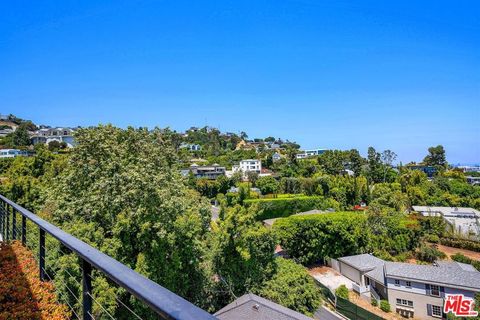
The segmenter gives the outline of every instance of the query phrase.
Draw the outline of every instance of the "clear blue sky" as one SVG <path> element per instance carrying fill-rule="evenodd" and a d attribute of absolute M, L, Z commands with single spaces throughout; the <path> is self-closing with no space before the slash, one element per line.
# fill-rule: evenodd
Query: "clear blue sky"
<path fill-rule="evenodd" d="M 66 126 L 112 123 L 119 126 L 169 126 L 179 131 L 191 126 L 211 125 L 226 131 L 246 131 L 252 137 L 279 136 L 299 142 L 303 147 L 358 148 L 364 155 L 368 146 L 394 150 L 402 161 L 420 161 L 430 145 L 444 144 L 449 162 L 480 163 L 480 1 L 322 1 L 318 0 L 192 1 L 0 1 L 0 113 L 12 113 L 39 123 Z"/>

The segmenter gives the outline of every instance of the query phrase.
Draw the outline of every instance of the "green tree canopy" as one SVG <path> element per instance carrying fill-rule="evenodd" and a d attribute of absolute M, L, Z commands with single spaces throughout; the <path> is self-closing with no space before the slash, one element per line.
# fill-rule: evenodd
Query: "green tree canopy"
<path fill-rule="evenodd" d="M 442 145 L 438 145 L 435 147 L 430 147 L 428 150 L 428 155 L 424 158 L 423 162 L 425 165 L 434 166 L 441 169 L 445 169 L 446 168 L 448 163 L 447 162 L 444 148 Z"/>
<path fill-rule="evenodd" d="M 209 280 L 202 266 L 205 258 L 205 242 L 211 217 L 208 203 L 199 198 L 198 194 L 189 190 L 183 182 L 177 166 L 177 160 L 168 133 L 157 129 L 153 130 L 128 128 L 124 130 L 109 125 L 79 130 L 76 135 L 77 145 L 69 158 L 68 165 L 50 187 L 46 209 L 49 209 L 54 222 L 68 232 L 86 241 L 162 285 L 193 302 L 201 305 L 205 301 L 203 294 Z M 102 297 L 109 300 L 114 297 Z"/>
<path fill-rule="evenodd" d="M 312 278 L 303 266 L 297 264 L 291 260 L 287 260 L 283 258 L 276 258 L 277 268 L 277 272 L 272 278 L 264 283 L 258 291 L 259 295 L 291 309 L 310 316 L 317 310 L 321 303 L 320 291 Z"/>

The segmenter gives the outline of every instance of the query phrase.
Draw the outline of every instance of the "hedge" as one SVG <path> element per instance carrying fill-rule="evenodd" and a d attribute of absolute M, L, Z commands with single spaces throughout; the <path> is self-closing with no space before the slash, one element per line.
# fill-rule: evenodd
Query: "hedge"
<path fill-rule="evenodd" d="M 272 225 L 282 247 L 290 257 L 305 265 L 324 261 L 326 257 L 335 258 L 369 252 L 377 252 L 384 251 L 390 254 L 398 254 L 412 250 L 418 246 L 418 242 L 420 230 L 416 221 L 402 215 L 384 215 L 372 218 L 362 212 L 337 212 L 312 215 L 296 215 L 285 218 L 279 219 Z M 379 232 L 378 225 L 384 226 L 386 230 Z"/>
<path fill-rule="evenodd" d="M 475 241 L 471 240 L 454 238 L 444 237 L 440 239 L 440 244 L 451 247 L 470 250 L 473 251 L 480 252 L 480 242 Z"/>
<path fill-rule="evenodd" d="M 52 282 L 44 282 L 40 281 L 38 273 L 38 267 L 31 252 L 21 245 L 17 240 L 9 244 L 4 242 L 0 244 L 0 319 L 40 319 L 65 320 L 70 319 L 70 313 L 65 305 L 57 303 L 57 298 L 55 292 L 55 288 Z"/>
<path fill-rule="evenodd" d="M 315 209 L 324 210 L 331 208 L 338 210 L 340 205 L 333 199 L 316 196 L 300 196 L 302 197 L 282 198 L 275 198 L 249 199 L 244 201 L 244 205 L 249 206 L 258 203 L 259 211 L 258 219 L 261 220 L 276 218 L 287 217 L 293 214 L 307 211 Z"/>
<path fill-rule="evenodd" d="M 322 262 L 324 258 L 328 257 L 335 258 L 348 255 L 359 254 L 366 246 L 369 239 L 365 234 L 366 224 L 366 217 L 363 213 L 349 212 L 338 212 L 315 215 L 307 215 L 293 216 L 286 218 L 277 220 L 273 227 L 275 232 L 280 240 L 281 246 L 291 257 L 296 259 L 303 264 L 309 264 L 318 262 Z"/>

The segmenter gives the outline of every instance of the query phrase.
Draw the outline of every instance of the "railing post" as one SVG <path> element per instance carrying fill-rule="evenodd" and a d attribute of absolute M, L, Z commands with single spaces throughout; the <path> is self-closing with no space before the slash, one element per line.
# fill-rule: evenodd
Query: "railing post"
<path fill-rule="evenodd" d="M 10 211 L 12 212 L 12 240 L 16 240 L 17 235 L 16 222 L 16 210 L 12 207 L 10 207 Z"/>
<path fill-rule="evenodd" d="M 83 310 L 83 320 L 92 320 L 92 296 L 91 298 L 92 290 L 92 285 L 91 281 L 92 267 L 86 260 L 82 259 L 82 276 L 83 290 L 82 294 Z"/>
<path fill-rule="evenodd" d="M 22 230 L 21 241 L 23 246 L 26 246 L 26 233 L 27 229 L 26 222 L 26 217 L 24 215 L 20 215 L 22 216 Z"/>
<path fill-rule="evenodd" d="M 4 234 L 3 230 L 5 229 L 3 229 L 4 221 L 4 214 L 3 209 L 0 205 L 0 235 L 2 236 L 2 240 L 3 240 Z"/>
<path fill-rule="evenodd" d="M 45 280 L 45 231 L 39 227 L 39 269 L 40 267 L 39 272 L 40 280 L 43 281 Z"/>
<path fill-rule="evenodd" d="M 1 215 L 2 213 L 1 220 L 1 228 L 0 230 L 2 234 L 2 240 L 6 241 L 5 236 L 5 231 L 6 217 L 6 213 L 4 209 L 4 204 L 3 201 L 1 205 L 0 204 Z"/>
<path fill-rule="evenodd" d="M 4 211 L 6 216 L 6 220 L 5 233 L 5 240 L 8 241 L 9 239 L 9 213 L 7 209 L 7 204 L 5 203 L 4 207 Z"/>

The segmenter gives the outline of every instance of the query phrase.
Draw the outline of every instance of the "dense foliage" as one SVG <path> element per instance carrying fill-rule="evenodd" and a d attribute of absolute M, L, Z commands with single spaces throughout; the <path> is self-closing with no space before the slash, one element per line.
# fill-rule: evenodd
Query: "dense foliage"
<path fill-rule="evenodd" d="M 213 266 L 219 279 L 217 286 L 219 290 L 225 291 L 225 294 L 219 298 L 224 303 L 228 302 L 236 296 L 240 296 L 247 291 L 257 290 L 264 285 L 262 284 L 275 274 L 277 266 L 273 253 L 276 245 L 276 240 L 271 230 L 266 228 L 260 223 L 256 221 L 255 215 L 257 211 L 254 207 L 247 210 L 239 205 L 227 211 L 224 219 L 213 225 L 213 230 L 211 247 L 211 251 L 213 255 Z"/>
<path fill-rule="evenodd" d="M 259 214 L 258 215 L 258 219 L 262 220 L 289 216 L 295 213 L 303 212 L 314 209 L 325 210 L 331 208 L 336 209 L 340 208 L 338 204 L 335 200 L 317 196 L 312 197 L 308 196 L 298 196 L 300 197 L 280 198 L 274 198 L 270 199 L 266 198 L 260 199 L 253 199 L 245 200 L 244 204 L 248 206 L 253 204 L 258 205 Z"/>
<path fill-rule="evenodd" d="M 289 308 L 308 315 L 312 315 L 318 308 L 321 302 L 320 294 L 320 290 L 315 283 L 313 279 L 307 272 L 305 268 L 289 260 L 282 258 L 276 259 L 277 267 L 277 273 L 271 279 L 267 281 L 259 288 L 258 293 L 262 296 Z"/>
<path fill-rule="evenodd" d="M 448 169 L 443 146 L 431 148 L 423 163 L 436 167 L 438 172 L 432 181 L 423 173 L 402 165 L 392 169 L 396 154 L 389 150 L 379 152 L 370 147 L 366 159 L 356 150 L 330 150 L 317 157 L 297 159 L 296 154 L 300 152 L 298 144 L 271 137 L 249 141 L 246 134 L 223 134 L 212 128 L 191 129 L 184 136 L 166 129 L 120 129 L 109 125 L 77 130 L 76 137 L 77 145 L 71 153 L 61 154 L 62 145 L 36 146 L 35 157 L 8 159 L 0 159 L 0 192 L 153 280 L 209 311 L 215 311 L 247 292 L 253 292 L 305 314 L 312 314 L 320 302 L 316 288 L 302 266 L 293 261 L 305 264 L 323 262 L 325 258 L 369 252 L 383 259 L 402 261 L 414 256 L 429 261 L 439 257 L 438 253 L 420 244 L 425 240 L 461 248 L 479 251 L 478 242 L 460 239 L 454 230 L 449 230 L 443 219 L 409 214 L 411 205 L 468 206 L 480 209 L 480 187 L 467 184 L 464 173 Z M 201 163 L 217 163 L 229 168 L 243 159 L 261 158 L 263 167 L 275 171 L 273 177 L 248 174 L 249 182 L 242 182 L 241 174 L 211 180 L 180 176 L 180 171 L 199 159 Z M 55 262 L 50 267 L 57 279 L 56 287 L 60 294 L 67 292 L 66 283 L 77 295 L 80 291 L 77 281 L 81 274 L 76 257 L 72 254 L 60 252 L 60 248 L 47 244 L 47 260 Z M 145 318 L 152 316 L 147 309 L 96 272 L 94 282 L 95 296 L 116 318 L 126 318 L 116 303 L 116 297 Z M 343 212 L 304 216 L 289 216 L 295 213 L 316 209 L 350 210 L 361 203 L 363 212 Z M 209 200 L 217 199 L 221 207 L 218 220 L 212 221 Z M 273 251 L 278 242 L 293 260 L 274 258 Z M 265 228 L 259 220 L 280 217 L 272 229 Z M 200 144 L 201 150 L 189 151 L 183 143 Z M 281 149 L 271 150 L 262 141 L 275 142 Z M 22 129 L 17 132 L 16 143 L 25 137 Z M 277 151 L 281 157 L 274 161 L 272 156 Z M 77 302 L 72 298 L 67 301 L 77 307 Z M 94 312 L 97 316 L 102 311 L 95 307 Z M 5 142 L 14 141 L 11 135 Z"/>
<path fill-rule="evenodd" d="M 397 254 L 414 249 L 418 244 L 420 231 L 417 222 L 399 215 L 352 213 L 342 212 L 317 215 L 293 216 L 277 220 L 273 226 L 279 238 L 282 246 L 290 256 L 296 259 L 303 264 L 322 262 L 328 257 L 333 258 L 367 252 L 373 252 L 378 256 L 389 259 L 389 255 Z"/>
<path fill-rule="evenodd" d="M 276 242 L 274 234 L 257 222 L 255 205 L 247 209 L 240 206 L 224 209 L 220 220 L 212 223 L 209 203 L 190 187 L 188 179 L 181 178 L 180 167 L 171 132 L 167 130 L 121 129 L 109 125 L 95 128 L 81 129 L 76 132 L 77 145 L 70 154 L 54 154 L 44 147 L 39 147 L 36 156 L 5 161 L 2 166 L 1 192 L 67 231 L 208 311 L 215 311 L 244 293 L 256 290 L 277 275 L 279 268 L 273 254 Z M 56 245 L 47 242 L 47 258 L 50 274 L 55 275 L 58 295 L 74 307 L 80 306 L 70 291 L 77 295 L 81 292 L 78 284 L 81 277 L 78 258 Z M 117 298 L 145 319 L 152 316 L 145 306 L 95 272 L 93 279 L 94 295 L 112 315 L 120 319 L 129 318 L 117 302 Z M 296 300 L 296 309 L 309 308 L 311 301 Z M 93 315 L 101 318 L 102 311 L 95 303 Z M 307 283 L 305 289 L 300 286 L 299 290 L 309 290 Z M 275 285 L 269 293 L 273 295 Z"/>
<path fill-rule="evenodd" d="M 441 239 L 440 237 L 440 242 L 443 246 L 444 245 L 457 248 L 470 250 L 478 252 L 480 252 L 480 242 L 471 240 L 454 238 L 448 237 L 442 237 Z"/>

